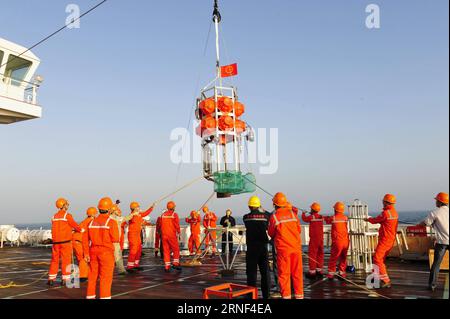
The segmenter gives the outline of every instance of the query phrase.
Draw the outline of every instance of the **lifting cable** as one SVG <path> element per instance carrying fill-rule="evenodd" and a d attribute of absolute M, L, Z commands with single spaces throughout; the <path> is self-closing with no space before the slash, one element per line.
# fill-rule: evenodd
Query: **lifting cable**
<path fill-rule="evenodd" d="M 201 176 L 197 178 L 196 178 L 183 186 L 179 188 L 173 192 L 167 195 L 162 197 L 153 203 L 155 204 L 155 205 L 168 198 L 191 186 L 205 177 Z"/>
<path fill-rule="evenodd" d="M 392 299 L 388 297 L 380 294 L 374 291 L 360 285 L 338 274 L 336 274 L 336 276 L 349 283 L 357 287 L 370 293 L 370 294 L 374 294 L 385 299 Z M 246 179 L 260 189 L 268 195 L 272 197 L 275 196 L 263 188 L 258 185 L 244 176 Z M 301 252 L 303 256 L 309 258 L 314 261 L 317 262 L 315 259 L 310 257 L 302 251 L 303 252 Z"/>
<path fill-rule="evenodd" d="M 217 192 L 213 192 L 207 200 L 199 209 L 199 211 L 203 208 L 208 205 L 208 203 L 212 200 L 216 193 Z"/>
<path fill-rule="evenodd" d="M 107 2 L 109 0 L 103 0 L 82 14 L 78 17 L 74 19 L 68 24 L 66 23 L 65 25 L 36 43 L 10 60 L 0 65 L 0 68 L 14 60 L 19 58 L 25 54 L 56 35 L 67 28 L 71 25 L 80 20 L 85 16 L 95 10 L 99 7 Z"/>
<path fill-rule="evenodd" d="M 245 176 L 243 176 L 245 179 L 256 187 L 263 191 L 265 193 L 269 196 L 273 198 L 275 196 L 269 192 L 251 180 L 249 179 Z M 308 210 L 302 209 L 300 208 L 299 210 L 303 212 L 305 212 Z"/>

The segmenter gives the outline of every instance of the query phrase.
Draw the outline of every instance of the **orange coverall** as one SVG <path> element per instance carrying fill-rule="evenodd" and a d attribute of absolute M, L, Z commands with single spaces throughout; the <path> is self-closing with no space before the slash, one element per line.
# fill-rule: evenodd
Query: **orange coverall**
<path fill-rule="evenodd" d="M 83 237 L 88 235 L 86 230 L 84 233 L 76 232 L 73 233 L 72 240 L 73 250 L 78 262 L 79 270 L 79 277 L 82 279 L 87 279 L 89 271 L 89 266 L 84 257 L 89 255 L 89 250 L 85 251 L 83 245 Z M 94 219 L 92 217 L 88 217 L 78 225 L 81 227 L 81 228 L 87 230 L 90 222 Z"/>
<path fill-rule="evenodd" d="M 169 210 L 161 215 L 161 234 L 163 250 L 163 254 L 165 266 L 166 269 L 170 269 L 171 263 L 171 253 L 173 253 L 173 265 L 177 268 L 180 264 L 180 250 L 179 246 L 178 237 L 180 233 L 180 224 L 178 214 L 173 211 Z"/>
<path fill-rule="evenodd" d="M 398 215 L 396 209 L 392 206 L 387 206 L 379 216 L 374 218 L 369 218 L 368 221 L 372 224 L 381 224 L 379 231 L 379 237 L 378 242 L 373 259 L 374 264 L 378 266 L 380 274 L 380 279 L 386 283 L 389 283 L 390 281 L 385 263 L 385 260 L 392 248 L 395 242 L 397 233 L 398 225 Z"/>
<path fill-rule="evenodd" d="M 115 263 L 114 252 L 114 243 L 119 243 L 120 239 L 118 226 L 116 221 L 110 218 L 108 214 L 101 214 L 91 222 L 88 227 L 88 234 L 83 241 L 84 249 L 89 250 L 90 262 L 90 270 L 88 280 L 87 295 L 86 299 L 96 299 L 96 294 L 97 280 L 99 280 L 100 299 L 111 299 L 111 290 Z"/>
<path fill-rule="evenodd" d="M 193 215 L 192 213 L 190 217 L 185 219 L 185 220 L 189 225 L 190 223 L 190 228 L 191 234 L 188 243 L 188 247 L 191 254 L 191 255 L 195 253 L 199 250 L 201 242 L 200 237 L 201 228 L 200 230 L 201 222 L 201 217 L 198 215 Z"/>
<path fill-rule="evenodd" d="M 307 216 L 305 212 L 302 213 L 302 220 L 305 222 L 310 224 L 309 231 L 309 238 L 310 236 L 308 255 L 309 253 L 309 273 L 312 275 L 316 274 L 316 272 L 322 274 L 324 262 L 324 246 L 323 217 L 318 213 L 313 213 Z"/>
<path fill-rule="evenodd" d="M 71 275 L 72 253 L 72 238 L 73 230 L 80 232 L 82 230 L 78 224 L 74 220 L 71 214 L 65 211 L 61 210 L 55 214 L 52 220 L 52 239 L 53 243 L 52 248 L 52 256 L 49 271 L 49 275 L 48 280 L 51 281 L 55 280 L 57 276 L 59 268 L 59 264 L 61 260 L 62 281 L 69 280 Z"/>
<path fill-rule="evenodd" d="M 278 276 L 281 294 L 283 299 L 292 299 L 291 284 L 292 279 L 295 297 L 297 299 L 304 299 L 303 284 L 303 274 L 301 236 L 301 227 L 300 222 L 296 214 L 292 210 L 285 208 L 280 208 L 272 214 L 269 222 L 268 233 L 273 240 L 277 254 L 277 262 Z"/>
<path fill-rule="evenodd" d="M 127 269 L 132 269 L 140 266 L 140 260 L 142 252 L 142 241 L 141 237 L 142 227 L 144 220 L 143 218 L 149 215 L 153 211 L 153 207 L 152 207 L 146 211 L 141 213 L 138 215 L 133 217 L 129 222 L 128 230 L 129 252 L 127 267 Z"/>
<path fill-rule="evenodd" d="M 203 225 L 205 229 L 205 232 L 207 235 L 205 239 L 205 249 L 208 249 L 210 242 L 214 242 L 213 246 L 212 247 L 212 252 L 215 253 L 217 249 L 216 246 L 216 240 L 217 236 L 216 231 L 207 232 L 208 227 L 209 228 L 216 228 L 217 226 L 217 219 L 218 219 L 215 213 L 210 211 L 206 213 L 205 214 L 203 221 Z"/>
<path fill-rule="evenodd" d="M 328 272 L 328 278 L 332 278 L 336 275 L 337 265 L 339 270 L 339 275 L 342 277 L 346 277 L 347 258 L 347 254 L 349 246 L 348 224 L 348 220 L 347 216 L 343 213 L 337 213 L 333 216 L 324 217 L 327 224 L 331 224 L 332 228 L 331 232 L 332 242 L 331 252 L 329 261 Z"/>

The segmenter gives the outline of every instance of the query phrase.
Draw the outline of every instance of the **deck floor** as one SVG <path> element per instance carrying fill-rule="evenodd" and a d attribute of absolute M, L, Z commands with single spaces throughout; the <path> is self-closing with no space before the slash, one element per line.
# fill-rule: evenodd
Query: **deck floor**
<path fill-rule="evenodd" d="M 236 263 L 236 275 L 231 278 L 223 278 L 218 274 L 222 266 L 218 257 L 204 259 L 201 267 L 184 267 L 181 273 L 172 272 L 167 274 L 163 271 L 161 258 L 155 258 L 152 250 L 146 249 L 143 259 L 144 271 L 136 274 L 124 276 L 115 276 L 113 286 L 113 298 L 122 299 L 200 299 L 204 288 L 225 282 L 246 283 L 245 266 L 245 254 L 239 254 Z M 6 248 L 0 250 L 0 284 L 5 285 L 12 281 L 18 284 L 33 284 L 23 287 L 17 287 L 5 289 L 0 289 L 0 298 L 13 299 L 80 299 L 85 297 L 86 284 L 82 284 L 80 289 L 72 289 L 57 287 L 47 288 L 45 274 L 48 269 L 51 251 L 47 248 Z M 418 299 L 433 299 L 448 298 L 448 272 L 441 272 L 439 280 L 439 288 L 433 293 L 427 290 L 428 272 L 428 265 L 423 262 L 405 262 L 395 259 L 390 259 L 387 264 L 393 284 L 391 289 L 376 290 L 378 293 L 388 298 L 399 299 L 411 298 Z M 327 280 L 311 280 L 304 278 L 305 299 L 376 299 L 383 298 L 354 284 L 365 287 L 366 274 L 349 274 L 348 279 L 356 284 L 336 280 L 331 282 Z M 307 268 L 307 258 L 304 258 L 304 272 Z"/>

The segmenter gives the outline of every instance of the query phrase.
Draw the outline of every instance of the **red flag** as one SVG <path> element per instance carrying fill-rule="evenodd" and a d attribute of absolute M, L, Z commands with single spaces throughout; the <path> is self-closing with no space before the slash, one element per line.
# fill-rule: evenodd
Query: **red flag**
<path fill-rule="evenodd" d="M 238 75 L 238 67 L 237 63 L 221 67 L 221 75 L 223 78 L 228 77 L 234 76 Z"/>

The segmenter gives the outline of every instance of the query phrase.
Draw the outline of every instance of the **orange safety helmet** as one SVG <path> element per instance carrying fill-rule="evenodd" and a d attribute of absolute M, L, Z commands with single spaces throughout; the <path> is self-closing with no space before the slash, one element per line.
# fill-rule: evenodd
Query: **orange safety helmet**
<path fill-rule="evenodd" d="M 88 208 L 86 213 L 87 215 L 87 216 L 91 217 L 95 217 L 97 213 L 97 209 L 95 207 L 92 207 Z"/>
<path fill-rule="evenodd" d="M 209 212 L 209 210 L 208 206 L 204 206 L 202 209 L 203 212 L 205 213 Z"/>
<path fill-rule="evenodd" d="M 56 202 L 56 206 L 58 209 L 62 209 L 67 203 L 68 205 L 68 201 L 67 200 L 63 198 L 59 198 Z"/>
<path fill-rule="evenodd" d="M 383 201 L 388 203 L 391 204 L 396 204 L 396 196 L 391 194 L 386 194 L 383 199 Z"/>
<path fill-rule="evenodd" d="M 435 199 L 440 202 L 446 205 L 450 204 L 449 203 L 449 194 L 442 192 L 438 194 Z"/>
<path fill-rule="evenodd" d="M 279 192 L 274 196 L 273 201 L 274 204 L 279 207 L 286 207 L 288 205 L 288 201 L 287 198 L 283 193 Z"/>
<path fill-rule="evenodd" d="M 111 198 L 107 197 L 103 198 L 99 201 L 98 208 L 101 211 L 105 211 L 107 212 L 111 210 L 113 206 L 113 202 Z"/>
<path fill-rule="evenodd" d="M 140 207 L 140 204 L 136 202 L 132 202 L 130 205 L 130 209 L 132 210 L 136 210 L 135 209 Z"/>
<path fill-rule="evenodd" d="M 167 203 L 167 209 L 169 210 L 173 210 L 177 207 L 176 206 L 175 202 L 171 201 Z"/>
<path fill-rule="evenodd" d="M 335 213 L 336 212 L 341 213 L 345 213 L 345 204 L 342 202 L 337 202 L 334 206 Z"/>
<path fill-rule="evenodd" d="M 191 217 L 195 217 L 197 215 L 197 211 L 191 211 L 190 215 Z"/>
<path fill-rule="evenodd" d="M 312 204 L 310 208 L 311 208 L 312 211 L 319 213 L 321 210 L 321 205 L 318 203 L 316 202 Z"/>

